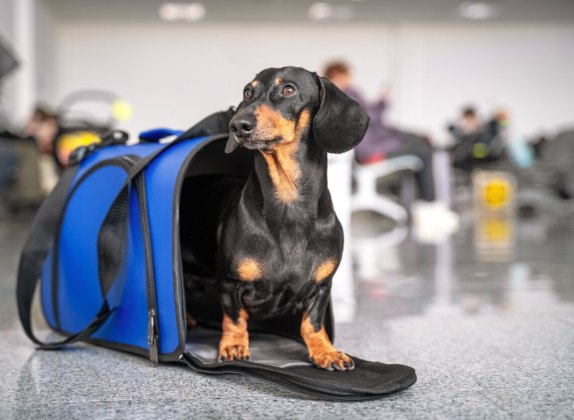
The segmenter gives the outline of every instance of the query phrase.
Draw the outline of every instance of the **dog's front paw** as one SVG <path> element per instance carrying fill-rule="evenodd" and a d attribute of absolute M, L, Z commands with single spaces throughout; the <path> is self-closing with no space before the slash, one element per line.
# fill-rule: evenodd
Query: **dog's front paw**
<path fill-rule="evenodd" d="M 249 350 L 248 345 L 240 342 L 235 342 L 227 340 L 223 340 L 220 344 L 219 349 L 218 362 L 238 360 L 239 361 L 246 361 L 250 360 L 250 354 Z"/>
<path fill-rule="evenodd" d="M 336 370 L 340 371 L 351 370 L 355 367 L 353 360 L 348 356 L 344 353 L 339 351 L 334 351 L 330 352 L 320 352 L 310 355 L 310 360 L 318 367 L 331 371 Z"/>

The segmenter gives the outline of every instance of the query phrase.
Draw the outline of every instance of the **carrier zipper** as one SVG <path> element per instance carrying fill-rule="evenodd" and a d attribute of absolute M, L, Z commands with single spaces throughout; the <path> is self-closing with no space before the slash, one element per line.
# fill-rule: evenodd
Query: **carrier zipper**
<path fill-rule="evenodd" d="M 148 307 L 148 335 L 149 357 L 152 364 L 156 366 L 159 362 L 160 345 L 159 334 L 159 320 L 157 308 L 157 303 L 152 243 L 149 222 L 145 181 L 145 176 L 143 172 L 134 179 L 139 202 L 140 216 L 144 246 L 144 252 L 146 268 L 147 299 Z"/>
<path fill-rule="evenodd" d="M 159 344 L 158 327 L 157 329 L 158 321 L 157 312 L 153 308 L 148 311 L 148 337 L 149 355 L 151 363 L 155 366 L 159 363 Z"/>
<path fill-rule="evenodd" d="M 134 180 L 139 203 L 140 217 L 142 228 L 142 234 L 144 245 L 144 255 L 146 267 L 146 274 L 148 313 L 148 332 L 147 341 L 149 349 L 149 357 L 152 365 L 156 366 L 159 362 L 159 319 L 157 309 L 157 303 L 155 281 L 155 273 L 153 259 L 153 253 L 150 228 L 149 227 L 149 218 L 147 206 L 147 200 L 145 175 L 142 171 Z M 136 161 L 133 156 L 128 155 L 123 158 L 134 165 Z"/>

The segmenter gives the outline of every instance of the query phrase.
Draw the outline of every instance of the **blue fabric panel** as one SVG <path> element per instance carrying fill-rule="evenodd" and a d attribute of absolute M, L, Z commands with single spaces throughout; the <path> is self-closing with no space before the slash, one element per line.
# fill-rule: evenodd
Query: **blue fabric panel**
<path fill-rule="evenodd" d="M 60 235 L 59 252 L 58 306 L 62 330 L 69 333 L 74 333 L 84 328 L 92 319 L 103 303 L 98 275 L 97 239 L 101 225 L 126 176 L 125 170 L 116 166 L 107 166 L 96 170 L 76 191 L 68 206 Z M 173 353 L 179 345 L 179 336 L 174 285 L 175 274 L 173 245 L 174 239 L 174 199 L 177 176 L 187 156 L 204 138 L 182 142 L 171 147 L 145 169 L 150 224 L 155 270 L 160 332 L 160 353 Z M 94 336 L 98 339 L 147 349 L 147 315 L 146 272 L 139 206 L 137 194 L 134 188 L 130 193 L 128 239 L 125 262 L 117 280 L 108 293 L 109 303 L 117 309 L 107 322 Z M 83 161 L 76 177 L 76 181 L 93 166 L 102 161 L 124 155 L 135 155 L 144 157 L 165 146 L 156 142 L 129 146 L 116 145 L 97 150 Z M 52 303 L 51 257 L 44 266 L 41 292 L 44 313 L 49 325 L 55 326 L 54 309 Z"/>
<path fill-rule="evenodd" d="M 81 164 L 75 178 L 74 184 L 93 166 L 102 161 L 128 154 L 130 155 L 145 156 L 166 145 L 159 144 L 140 144 L 131 146 L 116 145 L 97 150 L 86 158 Z M 52 253 L 48 257 L 43 270 L 41 286 L 41 299 L 44 315 L 48 323 L 51 327 L 56 328 L 54 310 L 52 303 Z M 73 223 L 77 224 L 76 229 L 81 232 L 82 227 L 78 220 L 79 215 L 74 215 Z M 72 239 L 61 234 L 60 239 L 63 242 L 69 243 Z M 62 256 L 60 255 L 60 268 L 62 265 Z M 97 214 L 103 219 L 105 214 Z M 90 179 L 87 183 L 91 183 L 94 181 Z M 92 176 L 98 175 L 96 171 Z M 125 178 L 122 177 L 122 183 Z M 113 194 L 117 194 L 116 190 Z M 69 213 L 67 211 L 67 218 Z"/>
<path fill-rule="evenodd" d="M 163 158 L 155 160 L 147 169 L 147 182 L 148 208 L 150 221 L 155 267 L 157 296 L 160 322 L 160 353 L 170 353 L 174 351 L 179 343 L 178 330 L 172 326 L 177 326 L 174 293 L 174 277 L 175 269 L 174 265 L 173 234 L 173 225 L 179 221 L 174 221 L 174 213 L 173 208 L 177 174 L 185 159 L 196 145 L 200 143 L 201 139 L 184 142 L 173 147 Z M 172 173 L 169 177 L 164 175 Z"/>
<path fill-rule="evenodd" d="M 61 231 L 59 249 L 58 304 L 61 326 L 64 331 L 74 333 L 83 329 L 94 317 L 103 303 L 98 275 L 98 264 L 97 241 L 100 228 L 105 217 L 115 197 L 126 177 L 126 171 L 119 167 L 103 167 L 90 176 L 90 181 L 83 183 L 76 191 L 68 205 Z"/>

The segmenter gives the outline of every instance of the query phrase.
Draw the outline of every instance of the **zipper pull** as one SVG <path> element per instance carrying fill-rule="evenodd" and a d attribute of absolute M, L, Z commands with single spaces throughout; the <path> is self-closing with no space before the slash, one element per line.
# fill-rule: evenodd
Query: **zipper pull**
<path fill-rule="evenodd" d="M 158 334 L 157 330 L 158 320 L 157 315 L 154 309 L 150 309 L 148 313 L 148 337 L 149 355 L 151 363 L 155 366 L 159 363 L 159 349 Z"/>

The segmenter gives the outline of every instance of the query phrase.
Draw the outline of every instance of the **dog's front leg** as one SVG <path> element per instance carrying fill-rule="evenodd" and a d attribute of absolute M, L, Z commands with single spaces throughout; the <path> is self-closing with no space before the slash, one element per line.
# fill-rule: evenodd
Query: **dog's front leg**
<path fill-rule="evenodd" d="M 310 360 L 318 367 L 329 370 L 351 370 L 355 367 L 352 359 L 344 353 L 337 350 L 333 345 L 324 328 L 324 319 L 329 300 L 330 293 L 330 285 L 323 284 L 319 290 L 317 297 L 308 310 L 304 312 L 301 325 L 301 335 L 308 349 Z"/>
<path fill-rule="evenodd" d="M 222 332 L 222 336 L 219 343 L 218 354 L 218 361 L 250 360 L 248 329 L 247 328 L 247 322 L 249 315 L 247 311 L 241 307 L 237 299 L 233 299 L 228 295 L 223 295 L 221 300 L 223 309 Z"/>

